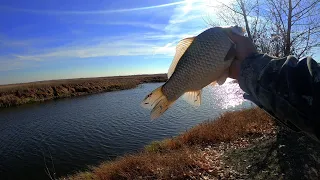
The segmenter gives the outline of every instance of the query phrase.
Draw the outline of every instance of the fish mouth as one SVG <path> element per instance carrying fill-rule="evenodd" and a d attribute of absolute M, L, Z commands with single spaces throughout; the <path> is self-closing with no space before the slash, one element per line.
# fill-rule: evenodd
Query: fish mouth
<path fill-rule="evenodd" d="M 243 33 L 245 33 L 247 31 L 242 27 L 241 26 L 242 32 Z"/>
<path fill-rule="evenodd" d="M 233 32 L 239 35 L 244 36 L 245 32 L 246 32 L 245 28 L 241 27 L 237 25 L 236 25 L 232 27 L 232 32 Z"/>

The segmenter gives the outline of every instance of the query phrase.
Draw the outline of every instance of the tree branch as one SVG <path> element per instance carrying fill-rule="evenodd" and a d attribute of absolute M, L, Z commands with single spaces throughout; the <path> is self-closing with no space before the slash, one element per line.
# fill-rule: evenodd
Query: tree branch
<path fill-rule="evenodd" d="M 308 49 L 310 49 L 309 45 L 310 35 L 310 27 L 308 30 L 307 43 L 305 47 L 302 51 L 298 56 L 299 59 L 307 50 Z"/>
<path fill-rule="evenodd" d="M 298 12 L 292 16 L 295 17 L 296 16 L 300 13 L 305 13 L 303 12 L 307 10 L 308 13 L 312 8 L 313 10 L 312 6 L 315 6 L 318 2 L 319 4 L 319 0 L 315 0 L 312 4 L 311 2 L 311 5 L 306 7 L 299 12 Z"/>
<path fill-rule="evenodd" d="M 283 31 L 283 33 L 286 33 L 284 22 L 282 19 L 281 13 L 280 12 L 277 6 L 273 0 L 269 0 L 269 2 L 271 2 L 273 6 L 276 10 L 278 14 L 279 15 L 276 15 L 274 12 L 274 16 L 277 17 L 278 16 L 279 19 L 281 23 Z"/>
<path fill-rule="evenodd" d="M 234 12 L 235 13 L 242 15 L 244 15 L 242 13 L 237 11 L 231 7 L 230 7 L 227 5 L 221 2 L 218 2 L 221 4 L 225 7 Z"/>
<path fill-rule="evenodd" d="M 300 3 L 302 0 L 299 0 L 296 4 L 292 9 L 294 10 Z"/>
<path fill-rule="evenodd" d="M 307 31 L 304 31 L 299 34 L 296 36 L 295 35 L 295 39 L 294 37 L 292 41 L 291 42 L 291 46 L 296 40 L 297 42 L 297 39 L 306 34 L 306 32 L 307 34 L 309 30 L 310 32 L 310 35 L 317 33 L 319 33 L 320 30 L 312 32 L 310 31 L 313 31 L 315 29 L 319 28 L 317 25 L 316 27 L 312 27 L 312 28 L 309 27 Z"/>

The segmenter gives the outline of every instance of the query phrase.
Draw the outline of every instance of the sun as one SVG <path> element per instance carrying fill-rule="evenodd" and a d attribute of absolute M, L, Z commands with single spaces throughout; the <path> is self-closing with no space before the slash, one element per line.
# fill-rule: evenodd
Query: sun
<path fill-rule="evenodd" d="M 195 0 L 185 0 L 186 5 L 182 8 L 182 10 L 183 14 L 187 14 L 188 13 L 192 10 L 193 4 Z"/>

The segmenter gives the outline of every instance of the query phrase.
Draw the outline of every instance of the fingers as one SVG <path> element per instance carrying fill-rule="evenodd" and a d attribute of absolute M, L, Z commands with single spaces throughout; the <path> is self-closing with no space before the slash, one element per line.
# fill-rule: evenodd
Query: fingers
<path fill-rule="evenodd" d="M 236 46 L 234 51 L 229 54 L 231 54 L 235 55 L 234 59 L 229 69 L 229 77 L 234 79 L 238 79 L 240 75 L 241 68 L 241 64 L 243 60 L 253 53 L 257 52 L 256 48 L 250 38 L 228 31 L 227 33 L 230 39 L 234 42 Z"/>
<path fill-rule="evenodd" d="M 236 58 L 241 61 L 245 59 L 249 55 L 257 51 L 252 41 L 248 37 L 242 36 L 232 32 L 229 32 L 228 35 L 231 40 L 236 44 Z"/>
<path fill-rule="evenodd" d="M 235 43 L 240 42 L 244 40 L 244 38 L 247 38 L 243 36 L 242 36 L 231 31 L 227 33 L 229 34 L 228 35 L 231 40 Z"/>

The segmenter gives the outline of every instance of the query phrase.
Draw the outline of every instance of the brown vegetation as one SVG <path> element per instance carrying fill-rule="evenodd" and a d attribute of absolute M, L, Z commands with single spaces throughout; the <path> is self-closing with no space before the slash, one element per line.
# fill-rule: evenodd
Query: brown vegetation
<path fill-rule="evenodd" d="M 193 163 L 189 156 L 193 150 L 185 149 L 179 150 L 163 154 L 155 153 L 147 153 L 147 152 L 134 155 L 129 155 L 119 158 L 113 162 L 109 162 L 102 164 L 98 167 L 94 168 L 93 172 L 84 172 L 68 178 L 66 179 L 104 179 L 106 180 L 113 179 L 117 180 L 128 179 L 183 179 L 187 175 L 182 172 L 187 172 L 191 168 L 188 166 L 193 164 Z"/>
<path fill-rule="evenodd" d="M 271 117 L 263 111 L 256 109 L 251 109 L 235 112 L 229 112 L 224 114 L 216 120 L 212 121 L 208 121 L 200 124 L 181 135 L 175 138 L 162 141 L 161 143 L 154 142 L 150 145 L 157 148 L 152 151 L 158 151 L 167 150 L 178 149 L 186 145 L 190 146 L 195 145 L 200 145 L 204 146 L 208 144 L 224 142 L 230 142 L 238 139 L 238 138 L 250 135 L 257 135 L 265 133 L 272 133 L 273 122 Z M 146 147 L 149 149 L 149 146 Z"/>
<path fill-rule="evenodd" d="M 214 145 L 223 142 L 227 143 L 232 141 L 237 142 L 243 142 L 242 137 L 255 137 L 274 133 L 274 127 L 272 118 L 262 111 L 258 109 L 250 109 L 236 112 L 229 112 L 224 114 L 216 120 L 205 122 L 174 138 L 158 142 L 154 142 L 147 146 L 144 151 L 138 154 L 121 157 L 113 161 L 107 162 L 86 172 L 82 172 L 62 179 L 100 179 L 111 180 L 115 179 L 119 180 L 124 179 L 198 179 L 203 176 L 203 171 L 211 175 L 209 176 L 216 177 L 219 172 L 213 168 L 209 168 L 203 163 L 204 155 L 198 150 L 210 145 Z"/>
<path fill-rule="evenodd" d="M 62 179 L 86 180 L 92 179 L 105 180 L 140 179 L 269 179 L 320 179 L 320 144 L 301 133 L 295 132 L 276 123 L 273 118 L 268 115 L 262 110 L 257 108 L 233 112 L 227 112 L 215 120 L 203 123 L 174 138 L 161 141 L 154 142 L 147 146 L 140 153 L 117 158 L 116 160 L 104 163 L 97 167 L 92 168 L 86 172 L 82 172 Z"/>
<path fill-rule="evenodd" d="M 20 105 L 28 103 L 37 102 L 54 99 L 84 95 L 102 92 L 106 92 L 111 91 L 128 89 L 133 88 L 142 83 L 159 82 L 165 82 L 167 79 L 166 74 L 157 74 L 155 75 L 146 75 L 124 76 L 112 77 L 90 78 L 60 80 L 56 80 L 27 83 L 6 85 L 0 85 L 0 107 L 7 107 Z"/>

